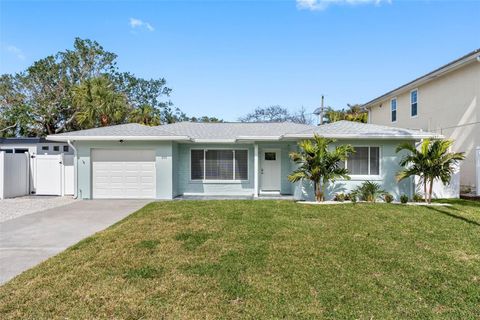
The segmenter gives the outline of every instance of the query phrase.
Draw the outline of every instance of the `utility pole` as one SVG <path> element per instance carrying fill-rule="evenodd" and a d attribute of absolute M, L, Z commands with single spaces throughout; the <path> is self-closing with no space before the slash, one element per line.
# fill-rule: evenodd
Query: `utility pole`
<path fill-rule="evenodd" d="M 324 110 L 324 95 L 322 95 L 321 98 L 321 103 L 319 117 L 319 124 L 321 125 L 323 124 Z"/>

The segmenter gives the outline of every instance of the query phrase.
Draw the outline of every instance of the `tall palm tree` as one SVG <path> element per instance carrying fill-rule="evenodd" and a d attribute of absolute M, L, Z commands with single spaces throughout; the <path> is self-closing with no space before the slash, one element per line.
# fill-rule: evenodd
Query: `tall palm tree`
<path fill-rule="evenodd" d="M 130 115 L 129 121 L 142 124 L 152 126 L 161 124 L 160 123 L 160 114 L 159 110 L 155 108 L 150 105 L 144 104 L 133 110 Z"/>
<path fill-rule="evenodd" d="M 399 145 L 396 150 L 398 152 L 405 150 L 410 152 L 400 161 L 400 165 L 404 167 L 397 175 L 398 182 L 412 176 L 419 176 L 423 184 L 425 198 L 425 202 L 431 203 L 433 190 L 433 183 L 437 178 L 445 185 L 449 183 L 459 161 L 463 160 L 465 156 L 463 152 L 454 153 L 449 151 L 453 143 L 453 140 L 436 140 L 424 139 L 418 150 L 412 143 L 404 143 Z M 429 188 L 427 192 L 427 184 Z"/>
<path fill-rule="evenodd" d="M 114 84 L 107 76 L 101 76 L 96 78 L 88 79 L 76 86 L 73 90 L 73 102 L 78 110 L 77 119 L 80 125 L 88 127 L 94 127 L 98 125 L 105 126 L 123 122 L 128 112 L 128 106 L 126 98 L 122 93 L 116 91 Z"/>
<path fill-rule="evenodd" d="M 289 181 L 293 182 L 297 182 L 301 180 L 309 180 L 313 182 L 314 186 L 316 200 L 320 202 L 324 200 L 325 188 L 328 182 L 333 182 L 338 178 L 350 179 L 347 169 L 341 165 L 354 150 L 351 145 L 342 145 L 338 146 L 334 149 L 328 148 L 335 140 L 314 135 L 313 140 L 305 140 L 298 143 L 299 148 L 299 152 L 290 152 L 290 158 L 300 166 L 288 176 Z"/>

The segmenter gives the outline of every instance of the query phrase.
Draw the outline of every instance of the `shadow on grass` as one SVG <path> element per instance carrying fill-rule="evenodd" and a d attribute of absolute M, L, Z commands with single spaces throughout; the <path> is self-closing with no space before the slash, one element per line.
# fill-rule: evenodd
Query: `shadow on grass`
<path fill-rule="evenodd" d="M 480 223 L 476 222 L 478 221 L 471 220 L 462 216 L 454 214 L 445 210 L 444 210 L 428 206 L 430 207 L 425 207 L 428 208 L 430 210 L 432 210 L 446 215 L 453 218 L 461 220 L 470 224 L 472 224 L 480 227 Z"/>

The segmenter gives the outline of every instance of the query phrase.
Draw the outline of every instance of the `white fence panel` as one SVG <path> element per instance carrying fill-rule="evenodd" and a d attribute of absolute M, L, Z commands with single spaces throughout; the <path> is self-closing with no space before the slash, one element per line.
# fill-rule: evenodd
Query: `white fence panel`
<path fill-rule="evenodd" d="M 64 155 L 63 158 L 63 187 L 64 195 L 73 195 L 74 193 L 74 156 L 72 155 Z"/>
<path fill-rule="evenodd" d="M 445 185 L 439 180 L 435 180 L 433 186 L 432 198 L 436 199 L 447 198 L 460 198 L 460 170 L 458 165 L 451 179 L 449 184 Z M 420 181 L 419 177 L 415 175 L 415 179 L 416 193 L 424 196 L 423 184 Z M 427 187 L 427 193 L 428 191 L 428 186 Z"/>
<path fill-rule="evenodd" d="M 62 195 L 62 177 L 63 173 L 62 162 L 62 155 L 35 155 L 35 165 L 36 195 Z"/>
<path fill-rule="evenodd" d="M 28 153 L 20 154 L 7 154 L 4 152 L 0 152 L 0 199 L 28 195 L 30 191 L 30 173 L 29 175 L 30 159 Z"/>

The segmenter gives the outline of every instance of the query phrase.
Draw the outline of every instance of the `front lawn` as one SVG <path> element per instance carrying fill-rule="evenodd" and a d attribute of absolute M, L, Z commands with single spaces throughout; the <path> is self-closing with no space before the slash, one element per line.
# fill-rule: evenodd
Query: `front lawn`
<path fill-rule="evenodd" d="M 480 318 L 480 203 L 459 200 L 451 207 L 418 207 L 382 204 L 371 205 L 367 204 L 324 206 L 300 205 L 285 201 L 181 201 L 152 203 L 109 229 L 84 240 L 55 257 L 24 273 L 0 288 L 0 313 L 3 318 L 198 318 L 292 318 L 333 318 L 382 319 L 389 318 L 454 318 L 469 319 Z"/>

